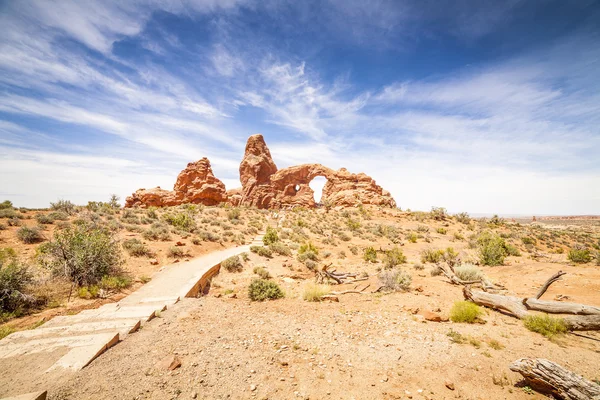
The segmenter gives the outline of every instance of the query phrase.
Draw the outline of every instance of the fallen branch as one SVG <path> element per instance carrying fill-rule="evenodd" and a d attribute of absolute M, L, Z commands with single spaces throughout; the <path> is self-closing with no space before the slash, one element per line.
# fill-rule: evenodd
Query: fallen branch
<path fill-rule="evenodd" d="M 352 290 L 348 290 L 339 292 L 331 292 L 328 294 L 336 295 L 351 294 L 349 293 L 359 294 L 363 294 L 365 290 L 369 287 L 370 287 L 370 284 L 367 284 L 364 288 L 360 290 L 356 290 L 356 288 Z"/>
<path fill-rule="evenodd" d="M 505 286 L 494 284 L 483 278 L 479 280 L 465 281 L 461 279 L 455 274 L 453 266 L 449 264 L 448 269 L 438 264 L 438 266 L 444 275 L 449 279 L 451 283 L 457 285 L 470 286 L 472 285 L 481 287 L 485 291 L 492 290 L 499 291 L 506 290 Z"/>
<path fill-rule="evenodd" d="M 545 359 L 539 359 L 521 358 L 510 365 L 510 369 L 521 374 L 525 379 L 530 387 L 541 393 L 547 394 L 567 400 L 600 400 L 600 385 L 590 381 L 570 371 L 555 363 Z"/>
<path fill-rule="evenodd" d="M 566 274 L 566 272 L 559 271 L 555 274 L 549 279 L 546 282 L 540 289 L 535 297 L 535 299 L 539 299 L 547 290 L 551 284 L 559 280 L 562 276 Z"/>
<path fill-rule="evenodd" d="M 356 273 L 338 273 L 335 269 L 329 272 L 329 267 L 333 264 L 329 264 L 324 266 L 320 269 L 315 272 L 316 283 L 329 283 L 331 280 L 336 282 L 337 284 L 350 283 L 358 281 L 357 278 L 349 282 L 343 282 L 349 278 L 355 278 L 359 275 Z"/>

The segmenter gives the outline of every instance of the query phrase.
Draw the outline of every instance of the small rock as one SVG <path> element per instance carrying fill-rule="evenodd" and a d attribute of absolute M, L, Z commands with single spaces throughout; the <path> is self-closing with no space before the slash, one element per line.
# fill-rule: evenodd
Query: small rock
<path fill-rule="evenodd" d="M 227 297 L 231 299 L 235 299 L 237 298 L 237 294 L 236 293 L 232 293 L 227 296 Z"/>
<path fill-rule="evenodd" d="M 445 381 L 445 385 L 448 389 L 452 390 L 455 390 L 455 386 L 454 383 L 448 380 Z"/>
<path fill-rule="evenodd" d="M 181 246 L 179 247 L 184 246 L 186 245 L 186 243 L 179 241 L 177 243 L 176 241 L 176 246 Z"/>
<path fill-rule="evenodd" d="M 166 370 L 172 371 L 178 368 L 182 365 L 180 359 L 174 355 L 169 355 L 158 362 L 155 366 L 157 369 Z"/>
<path fill-rule="evenodd" d="M 257 386 L 253 384 L 251 385 L 250 386 L 250 390 L 254 392 L 255 391 L 257 390 Z"/>
<path fill-rule="evenodd" d="M 418 292 L 423 292 L 424 290 L 422 286 L 419 286 L 414 289 Z"/>
<path fill-rule="evenodd" d="M 156 259 L 151 259 L 150 262 L 151 265 L 158 265 L 159 263 L 160 262 Z"/>
<path fill-rule="evenodd" d="M 174 263 L 178 263 L 181 261 L 178 259 L 176 259 L 172 262 Z"/>
<path fill-rule="evenodd" d="M 435 322 L 440 322 L 442 321 L 442 317 L 438 314 L 430 311 L 425 310 L 421 312 L 421 315 L 426 319 L 424 320 Z"/>
<path fill-rule="evenodd" d="M 320 298 L 324 301 L 333 302 L 339 302 L 339 298 L 337 296 L 333 295 L 325 295 Z"/>

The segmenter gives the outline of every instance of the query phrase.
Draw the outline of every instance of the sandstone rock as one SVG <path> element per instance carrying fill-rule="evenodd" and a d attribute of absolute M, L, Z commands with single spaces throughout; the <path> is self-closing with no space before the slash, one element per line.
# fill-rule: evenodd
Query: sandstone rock
<path fill-rule="evenodd" d="M 343 168 L 336 171 L 319 164 L 305 164 L 277 170 L 270 153 L 262 135 L 254 135 L 249 138 L 246 148 L 246 152 L 240 166 L 240 179 L 243 186 L 241 204 L 261 208 L 278 208 L 290 206 L 315 207 L 314 192 L 309 185 L 316 176 L 323 176 L 328 180 L 323 189 L 322 201 L 334 206 L 355 206 L 359 204 L 374 205 L 388 207 L 395 207 L 396 203 L 389 193 L 376 184 L 374 180 L 364 173 L 354 174 Z"/>
<path fill-rule="evenodd" d="M 440 322 L 447 321 L 447 319 L 442 317 L 442 316 L 434 312 L 433 312 L 425 310 L 420 313 L 424 318 L 425 320 L 435 322 Z"/>
<path fill-rule="evenodd" d="M 173 371 L 181 366 L 181 360 L 177 357 L 174 355 L 169 355 L 158 362 L 155 366 L 157 369 Z"/>
<path fill-rule="evenodd" d="M 333 295 L 325 295 L 320 298 L 324 301 L 333 302 L 339 302 L 339 298 L 337 296 Z"/>
<path fill-rule="evenodd" d="M 455 390 L 455 386 L 454 383 L 448 380 L 445 381 L 445 385 L 448 389 L 452 390 Z"/>
<path fill-rule="evenodd" d="M 160 262 L 156 259 L 151 259 L 150 262 L 151 265 L 158 265 L 159 263 Z"/>
<path fill-rule="evenodd" d="M 203 158 L 198 161 L 189 163 L 185 169 L 181 171 L 177 178 L 173 191 L 164 190 L 159 187 L 152 189 L 139 189 L 126 199 L 125 207 L 141 207 L 146 208 L 152 206 L 158 207 L 179 205 L 188 203 L 201 204 L 211 206 L 227 201 L 227 196 L 224 184 L 214 176 L 209 159 Z"/>

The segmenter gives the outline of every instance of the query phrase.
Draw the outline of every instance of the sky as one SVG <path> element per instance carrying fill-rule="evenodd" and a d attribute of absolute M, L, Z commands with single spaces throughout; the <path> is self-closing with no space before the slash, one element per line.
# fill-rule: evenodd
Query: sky
<path fill-rule="evenodd" d="M 81 205 L 91 201 L 107 201 L 113 192 L 123 199 L 138 188 L 172 188 L 178 173 L 190 162 L 208 156 L 216 176 L 230 188 L 240 187 L 238 168 L 248 135 L 262 133 L 279 168 L 304 163 L 314 163 L 366 173 L 391 192 L 401 209 L 424 210 L 442 206 L 453 212 L 546 215 L 600 214 L 600 5 L 599 1 L 504 0 L 462 0 L 443 2 L 431 0 L 325 0 L 321 1 L 269 0 L 0 0 L 0 200 L 9 199 L 17 206 L 46 207 L 52 200 L 67 199 Z"/>

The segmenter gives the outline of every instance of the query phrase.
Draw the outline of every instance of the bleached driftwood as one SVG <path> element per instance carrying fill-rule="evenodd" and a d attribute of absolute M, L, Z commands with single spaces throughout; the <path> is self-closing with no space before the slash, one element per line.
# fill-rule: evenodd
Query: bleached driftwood
<path fill-rule="evenodd" d="M 590 381 L 570 371 L 555 363 L 545 359 L 541 359 L 521 358 L 510 365 L 510 369 L 521 374 L 525 379 L 530 387 L 541 393 L 550 394 L 555 397 L 567 400 L 600 400 L 600 385 Z"/>

